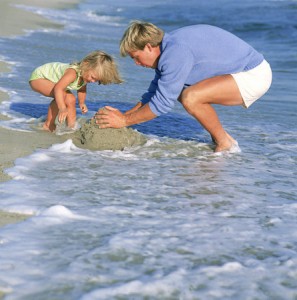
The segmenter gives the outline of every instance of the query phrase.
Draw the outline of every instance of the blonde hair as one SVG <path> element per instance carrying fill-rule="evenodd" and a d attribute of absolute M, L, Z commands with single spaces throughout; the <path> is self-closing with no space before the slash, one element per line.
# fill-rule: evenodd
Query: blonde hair
<path fill-rule="evenodd" d="M 82 75 L 86 72 L 91 70 L 95 72 L 99 79 L 101 84 L 121 83 L 123 82 L 118 71 L 117 66 L 112 56 L 100 50 L 97 50 L 90 53 L 78 63 L 74 63 L 79 67 Z"/>
<path fill-rule="evenodd" d="M 131 22 L 129 26 L 126 30 L 121 40 L 120 45 L 120 52 L 122 56 L 126 56 L 132 51 L 143 50 L 145 46 L 149 43 L 154 47 L 159 46 L 161 43 L 164 35 L 164 31 L 159 28 L 151 23 L 136 20 Z"/>

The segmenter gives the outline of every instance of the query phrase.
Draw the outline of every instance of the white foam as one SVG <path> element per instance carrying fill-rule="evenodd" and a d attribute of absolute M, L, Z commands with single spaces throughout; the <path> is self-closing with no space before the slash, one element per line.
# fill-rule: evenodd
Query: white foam
<path fill-rule="evenodd" d="M 240 153 L 241 151 L 241 150 L 237 141 L 235 141 L 235 144 L 234 142 L 230 150 L 228 151 L 231 153 Z"/>
<path fill-rule="evenodd" d="M 16 165 L 15 167 L 7 169 L 6 171 L 8 175 L 12 177 L 16 180 L 19 180 L 29 178 L 23 174 L 32 168 L 34 164 L 37 164 L 41 162 L 47 162 L 51 160 L 51 159 L 47 153 L 41 151 L 32 154 L 28 157 L 24 158 L 19 158 L 15 161 Z"/>
<path fill-rule="evenodd" d="M 76 147 L 73 143 L 71 139 L 69 139 L 63 143 L 59 144 L 55 144 L 49 148 L 49 151 L 64 153 L 70 153 L 74 151 L 72 150 L 76 150 L 80 149 Z"/>
<path fill-rule="evenodd" d="M 0 121 L 0 126 L 4 128 L 9 130 L 13 130 L 21 132 L 32 132 L 31 126 L 31 122 L 35 120 L 33 119 L 28 119 L 30 120 L 23 118 L 15 118 L 11 120 Z M 7 114 L 6 114 L 6 115 L 10 116 Z"/>
<path fill-rule="evenodd" d="M 66 207 L 62 205 L 54 205 L 38 213 L 37 214 L 38 217 L 42 217 L 42 219 L 47 218 L 59 220 L 93 220 L 92 218 L 77 214 L 73 213 L 71 210 Z"/>
<path fill-rule="evenodd" d="M 215 152 L 214 155 L 219 156 L 226 156 L 230 154 L 234 154 L 241 153 L 241 148 L 240 148 L 238 143 L 236 140 L 235 143 L 234 142 L 229 150 L 224 150 L 219 152 Z"/>
<path fill-rule="evenodd" d="M 81 300 L 104 299 L 110 299 L 110 297 L 129 296 L 133 297 L 133 295 L 138 294 L 148 297 L 173 297 L 175 292 L 177 292 L 181 287 L 183 283 L 183 278 L 187 272 L 183 269 L 180 269 L 174 272 L 173 272 L 166 276 L 162 277 L 157 277 L 152 280 L 146 280 L 142 281 L 138 280 L 134 280 L 124 284 L 107 288 L 98 289 L 82 297 Z"/>
<path fill-rule="evenodd" d="M 87 18 L 89 18 L 94 21 L 98 23 L 108 24 L 109 25 L 118 26 L 121 24 L 122 18 L 120 17 L 116 17 L 105 15 L 99 15 L 95 13 L 97 12 L 91 11 L 85 11 L 84 13 Z"/>
<path fill-rule="evenodd" d="M 81 127 L 78 121 L 76 121 L 74 126 L 73 128 L 69 128 L 66 123 L 67 122 L 63 122 L 61 125 L 59 122 L 56 128 L 55 133 L 57 135 L 61 135 L 59 136 L 71 133 L 74 133 L 76 131 Z"/>

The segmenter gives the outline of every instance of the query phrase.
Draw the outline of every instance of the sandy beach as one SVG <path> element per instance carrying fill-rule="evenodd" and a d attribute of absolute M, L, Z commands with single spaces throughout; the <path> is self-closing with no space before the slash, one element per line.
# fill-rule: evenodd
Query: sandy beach
<path fill-rule="evenodd" d="M 0 3 L 0 37 L 8 37 L 26 34 L 26 30 L 32 30 L 44 27 L 45 28 L 62 28 L 62 26 L 31 12 L 26 11 L 17 5 L 22 5 L 44 7 L 55 9 L 69 8 L 81 2 L 77 0 L 49 0 L 45 1 L 31 0 L 2 0 Z M 27 156 L 39 148 L 46 148 L 53 144 L 65 140 L 65 138 L 57 136 L 53 134 L 45 132 L 23 132 L 5 129 L 0 127 L 0 135 L 1 139 L 0 148 L 0 182 L 2 182 L 10 179 L 8 175 L 3 171 L 7 168 L 13 166 L 14 161 L 19 157 Z M 0 226 L 11 223 L 23 220 L 27 216 L 0 211 Z M 5 62 L 0 60 L 0 72 L 10 72 L 10 66 Z M 0 90 L 0 102 L 8 99 L 10 97 L 5 93 Z M 2 115 L 0 111 L 0 120 L 7 119 L 7 117 Z"/>

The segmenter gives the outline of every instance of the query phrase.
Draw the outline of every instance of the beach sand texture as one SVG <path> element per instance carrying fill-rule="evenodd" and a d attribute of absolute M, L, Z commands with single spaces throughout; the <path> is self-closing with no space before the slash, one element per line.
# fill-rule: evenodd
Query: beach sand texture
<path fill-rule="evenodd" d="M 146 138 L 138 132 L 130 128 L 126 128 L 114 129 L 113 128 L 101 129 L 96 125 L 94 120 L 90 120 L 83 125 L 80 130 L 76 132 L 72 138 L 74 144 L 78 147 L 91 150 L 122 150 L 126 147 L 129 147 L 142 145 L 146 142 Z"/>

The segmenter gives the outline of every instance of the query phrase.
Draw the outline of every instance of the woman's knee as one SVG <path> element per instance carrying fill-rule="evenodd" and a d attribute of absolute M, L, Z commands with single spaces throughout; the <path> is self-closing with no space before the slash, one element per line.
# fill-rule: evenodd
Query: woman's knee
<path fill-rule="evenodd" d="M 201 98 L 197 92 L 196 90 L 195 93 L 191 87 L 188 88 L 184 89 L 179 98 L 179 100 L 185 109 L 190 113 L 198 106 L 201 101 L 200 100 Z"/>

